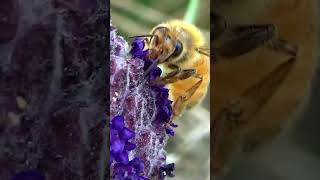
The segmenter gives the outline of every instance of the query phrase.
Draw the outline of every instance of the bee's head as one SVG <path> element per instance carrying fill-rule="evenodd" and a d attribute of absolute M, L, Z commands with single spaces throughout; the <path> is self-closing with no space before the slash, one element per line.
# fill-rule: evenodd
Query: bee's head
<path fill-rule="evenodd" d="M 145 41 L 146 49 L 149 49 L 149 52 L 146 58 L 157 61 L 157 64 L 170 63 L 178 63 L 183 62 L 188 59 L 191 59 L 190 56 L 194 56 L 198 48 L 204 45 L 204 40 L 202 35 L 200 31 L 194 26 L 178 20 L 174 20 L 165 24 L 161 24 L 153 28 L 153 29 L 149 35 L 144 35 L 139 37 L 145 37 Z"/>
<path fill-rule="evenodd" d="M 171 32 L 169 28 L 161 26 L 157 26 L 152 32 L 150 38 L 146 38 L 146 43 L 150 52 L 148 55 L 149 60 L 150 59 L 157 59 L 159 65 L 160 64 L 170 62 L 171 62 L 183 52 L 183 43 Z"/>

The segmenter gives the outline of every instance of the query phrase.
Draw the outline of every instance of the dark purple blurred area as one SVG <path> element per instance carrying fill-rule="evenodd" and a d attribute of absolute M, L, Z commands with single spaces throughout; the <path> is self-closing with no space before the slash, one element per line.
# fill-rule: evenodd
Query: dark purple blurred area
<path fill-rule="evenodd" d="M 108 141 L 105 137 L 109 137 L 106 127 L 106 121 L 108 114 L 108 73 L 107 56 L 109 52 L 107 48 L 109 33 L 108 29 L 109 9 L 107 1 L 101 0 L 28 0 L 24 1 L 12 0 L 0 0 L 0 180 L 8 180 L 18 173 L 30 170 L 35 170 L 44 174 L 47 180 L 54 180 L 58 179 L 65 180 L 94 180 L 105 179 L 110 176 L 107 169 Z"/>
<path fill-rule="evenodd" d="M 19 5 L 18 0 L 0 0 L 0 44 L 2 43 L 6 43 L 15 38 L 17 32 L 19 19 L 20 14 L 19 9 Z"/>

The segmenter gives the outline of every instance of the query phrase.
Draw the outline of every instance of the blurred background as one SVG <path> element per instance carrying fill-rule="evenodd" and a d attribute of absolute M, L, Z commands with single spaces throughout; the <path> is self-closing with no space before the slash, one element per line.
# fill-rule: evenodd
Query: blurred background
<path fill-rule="evenodd" d="M 317 65 L 314 71 L 314 77 L 312 78 L 310 92 L 308 99 L 305 103 L 305 105 L 300 114 L 296 118 L 292 126 L 285 131 L 276 139 L 263 147 L 257 151 L 249 153 L 242 153 L 236 160 L 226 177 L 218 180 L 301 180 L 320 180 L 320 174 L 320 113 L 319 109 L 320 101 L 320 55 L 317 56 Z"/>
<path fill-rule="evenodd" d="M 320 56 L 318 52 L 316 67 L 314 67 L 313 77 L 311 81 L 311 87 L 309 91 L 309 95 L 306 100 L 300 114 L 296 118 L 292 126 L 288 128 L 280 135 L 276 139 L 254 152 L 246 153 L 241 153 L 234 162 L 226 177 L 218 180 L 320 180 L 320 113 Z M 317 42 L 319 48 L 320 37 L 319 34 Z M 318 10 L 320 7 L 320 1 L 318 0 Z M 320 15 L 318 11 L 317 18 Z M 215 0 L 213 2 L 215 5 Z"/>
<path fill-rule="evenodd" d="M 170 138 L 167 146 L 168 158 L 168 163 L 172 162 L 176 163 L 176 177 L 171 178 L 177 180 L 210 180 L 209 166 L 210 148 L 210 114 L 209 110 L 210 94 L 207 94 L 202 104 L 184 113 L 184 115 L 176 123 L 180 126 L 175 130 L 177 135 L 173 138 Z M 121 35 L 128 40 L 130 36 L 145 34 L 149 33 L 153 26 L 172 19 L 183 19 L 188 8 L 189 0 L 162 0 L 158 1 L 152 0 L 110 0 L 111 10 L 111 18 L 112 22 L 118 29 L 119 35 Z M 194 23 L 203 33 L 207 39 L 207 43 L 209 46 L 210 34 L 210 0 L 198 0 L 198 11 L 196 15 Z"/>

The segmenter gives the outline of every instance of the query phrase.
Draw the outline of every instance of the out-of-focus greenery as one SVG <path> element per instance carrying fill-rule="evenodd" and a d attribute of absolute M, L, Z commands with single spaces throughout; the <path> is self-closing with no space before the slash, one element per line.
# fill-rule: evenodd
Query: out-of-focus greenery
<path fill-rule="evenodd" d="M 185 112 L 183 116 L 176 122 L 179 126 L 175 131 L 177 136 L 169 139 L 167 150 L 169 163 L 174 162 L 176 163 L 176 176 L 173 180 L 210 180 L 209 164 L 210 146 L 209 140 L 210 128 L 210 119 L 209 104 L 210 94 L 207 94 L 202 104 L 197 107 Z M 127 37 L 131 36 L 148 34 L 154 26 L 172 19 L 183 19 L 189 4 L 189 0 L 111 0 L 111 18 L 112 22 L 118 29 L 118 33 L 129 40 Z M 198 11 L 196 15 L 194 23 L 203 33 L 206 36 L 208 45 L 210 45 L 210 0 L 198 0 Z"/>
<path fill-rule="evenodd" d="M 127 0 L 111 0 L 111 18 L 114 25 L 119 29 L 119 33 L 125 37 L 149 33 L 152 27 L 156 25 L 171 19 L 183 19 L 186 12 L 188 6 L 189 0 Z M 199 0 L 199 6 L 197 15 L 195 19 L 195 25 L 200 28 L 205 35 L 209 42 L 210 14 L 210 0 Z"/>

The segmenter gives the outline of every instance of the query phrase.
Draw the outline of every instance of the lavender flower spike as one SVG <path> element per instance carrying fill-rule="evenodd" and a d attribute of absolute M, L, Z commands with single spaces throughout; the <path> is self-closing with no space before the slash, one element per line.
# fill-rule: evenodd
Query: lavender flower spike
<path fill-rule="evenodd" d="M 172 101 L 168 100 L 169 94 L 169 90 L 163 86 L 155 86 L 150 83 L 151 80 L 160 77 L 162 72 L 160 68 L 156 66 L 150 68 L 154 60 L 145 58 L 148 52 L 144 45 L 144 40 L 139 38 L 134 39 L 130 52 L 129 46 L 123 37 L 117 35 L 115 27 L 110 23 L 111 30 L 110 33 L 110 43 L 111 75 L 110 100 L 111 98 L 110 111 L 112 119 L 110 125 L 110 154 L 111 174 L 111 179 L 118 180 L 126 179 L 139 180 L 150 179 L 161 180 L 166 177 L 174 177 L 173 172 L 176 166 L 172 163 L 166 164 L 166 152 L 164 149 L 169 136 L 174 136 L 174 132 L 172 128 L 176 128 L 178 126 L 170 122 L 172 115 Z M 145 72 L 149 69 L 147 74 Z"/>

